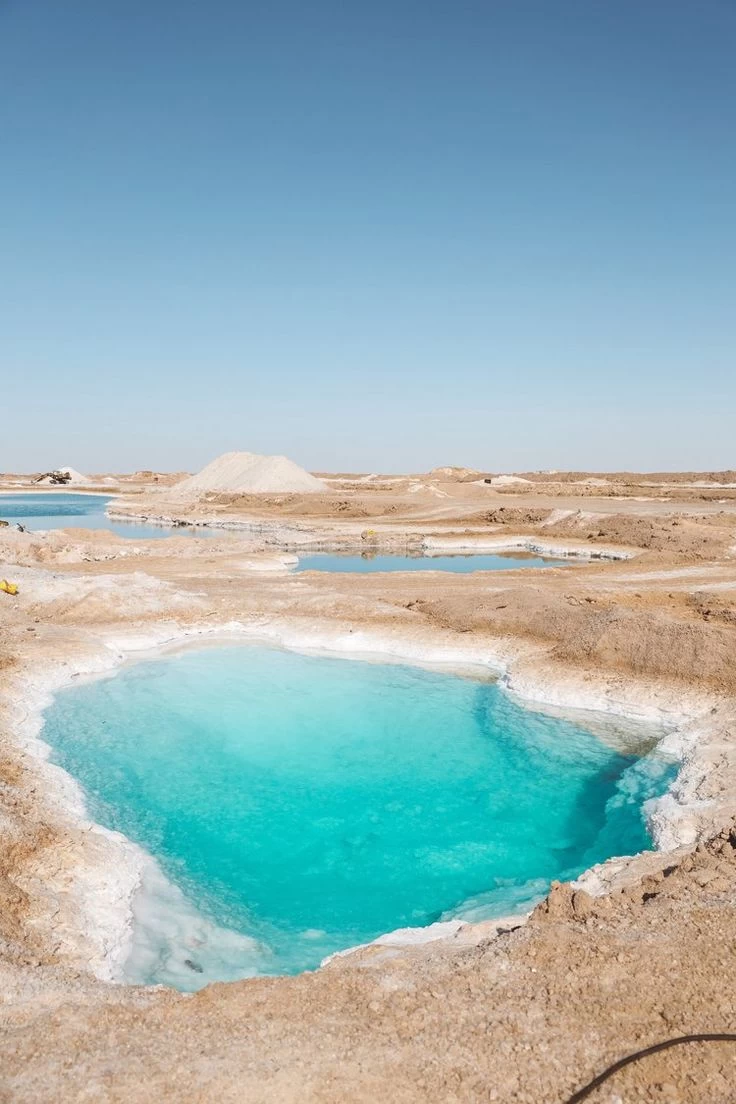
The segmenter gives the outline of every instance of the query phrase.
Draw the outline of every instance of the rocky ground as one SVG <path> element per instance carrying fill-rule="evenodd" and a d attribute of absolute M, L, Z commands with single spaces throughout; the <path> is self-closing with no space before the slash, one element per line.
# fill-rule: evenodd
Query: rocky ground
<path fill-rule="evenodd" d="M 241 523 L 245 530 L 210 540 L 131 541 L 80 531 L 37 536 L 0 528 L 0 571 L 20 586 L 19 597 L 0 596 L 0 1100 L 365 1101 L 562 1101 L 602 1067 L 634 1049 L 683 1032 L 734 1031 L 736 872 L 732 819 L 736 813 L 736 663 L 736 505 L 726 489 L 693 485 L 727 478 L 604 477 L 622 493 L 613 496 L 581 477 L 497 488 L 452 477 L 415 477 L 370 492 L 354 477 L 334 481 L 338 494 L 311 496 L 308 508 L 296 501 L 205 501 L 187 506 L 187 517 Z M 558 886 L 525 926 L 498 936 L 494 926 L 469 926 L 448 940 L 411 948 L 375 947 L 341 959 L 313 975 L 211 986 L 196 996 L 107 985 L 84 967 L 97 956 L 84 900 L 105 890 L 85 878 L 91 865 L 104 868 L 104 844 L 72 818 L 51 792 L 46 768 L 17 742 L 23 720 L 37 705 L 38 686 L 53 687 L 75 670 L 95 670 L 135 642 L 211 630 L 234 623 L 273 639 L 328 641 L 366 651 L 377 641 L 422 657 L 438 650 L 462 662 L 481 655 L 508 673 L 512 685 L 552 700 L 692 716 L 690 758 L 682 775 L 680 848 L 666 855 L 651 855 L 586 884 L 602 897 Z M 480 547 L 497 540 L 546 542 L 547 546 L 620 551 L 632 558 L 524 573 L 345 575 L 290 574 L 288 546 L 351 546 L 364 550 L 445 545 Z M 736 1098 L 736 1044 L 686 1046 L 628 1068 L 589 1099 L 728 1102 Z M 146 480 L 120 509 L 165 514 L 165 490 L 151 494 Z M 373 503 L 367 534 L 362 503 Z"/>

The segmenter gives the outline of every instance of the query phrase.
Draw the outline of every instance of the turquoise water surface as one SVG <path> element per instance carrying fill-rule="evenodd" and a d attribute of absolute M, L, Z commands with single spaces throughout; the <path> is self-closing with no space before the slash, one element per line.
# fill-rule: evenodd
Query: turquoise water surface
<path fill-rule="evenodd" d="M 214 530 L 208 531 L 200 527 L 169 527 L 132 521 L 113 521 L 106 516 L 105 510 L 112 496 L 61 492 L 37 493 L 32 492 L 27 494 L 0 495 L 0 518 L 12 524 L 21 524 L 30 531 L 63 528 L 105 529 L 126 537 L 136 539 L 160 538 L 174 535 L 205 536 L 215 534 Z"/>
<path fill-rule="evenodd" d="M 521 708 L 492 683 L 402 666 L 314 657 L 244 646 L 211 648 L 135 665 L 108 679 L 80 685 L 59 694 L 46 714 L 45 734 L 55 760 L 83 784 L 93 819 L 122 832 L 151 852 L 197 912 L 214 922 L 211 935 L 190 937 L 173 923 L 171 904 L 157 910 L 155 901 L 138 910 L 152 929 L 145 933 L 145 952 L 131 954 L 128 978 L 195 988 L 214 977 L 229 978 L 260 973 L 292 973 L 317 966 L 324 956 L 402 926 L 426 925 L 441 918 L 503 915 L 524 907 L 544 893 L 551 879 L 570 877 L 608 856 L 635 852 L 649 845 L 641 805 L 668 785 L 675 767 L 651 754 L 644 759 L 621 754 L 578 725 Z M 233 931 L 249 938 L 234 943 Z"/>
<path fill-rule="evenodd" d="M 565 566 L 569 561 L 554 560 L 530 555 L 480 554 L 433 556 L 407 556 L 387 554 L 363 555 L 317 553 L 309 556 L 300 556 L 297 571 L 355 572 L 362 573 L 397 571 L 422 571 L 439 570 L 463 573 L 478 571 L 501 570 L 555 566 Z"/>

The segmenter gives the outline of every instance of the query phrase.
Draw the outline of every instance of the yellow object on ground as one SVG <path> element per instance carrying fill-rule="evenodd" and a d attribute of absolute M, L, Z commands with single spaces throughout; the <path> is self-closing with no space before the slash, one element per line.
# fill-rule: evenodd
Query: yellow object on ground
<path fill-rule="evenodd" d="M 18 588 L 16 584 L 11 583 L 4 579 L 0 580 L 0 590 L 11 595 L 18 595 Z"/>

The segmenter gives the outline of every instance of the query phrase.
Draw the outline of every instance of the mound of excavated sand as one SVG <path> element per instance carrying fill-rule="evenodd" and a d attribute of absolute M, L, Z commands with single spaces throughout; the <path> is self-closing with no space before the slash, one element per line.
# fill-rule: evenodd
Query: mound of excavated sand
<path fill-rule="evenodd" d="M 531 480 L 521 477 L 509 475 L 499 475 L 491 479 L 490 482 L 492 486 L 508 486 L 513 485 L 532 484 Z"/>
<path fill-rule="evenodd" d="M 88 484 L 92 481 L 86 476 L 69 466 L 63 466 L 55 470 L 69 476 L 69 480 L 67 485 L 71 484 L 78 485 Z M 38 481 L 44 483 L 52 483 L 49 475 Z"/>
<path fill-rule="evenodd" d="M 434 468 L 428 473 L 430 477 L 452 481 L 460 481 L 473 476 L 477 476 L 481 473 L 476 469 L 459 466 L 443 466 Z"/>
<path fill-rule="evenodd" d="M 195 498 L 207 492 L 238 493 L 314 493 L 328 490 L 327 485 L 284 456 L 269 456 L 243 452 L 229 452 L 214 460 L 197 474 L 181 481 L 174 488 L 176 497 Z"/>
<path fill-rule="evenodd" d="M 90 482 L 89 478 L 76 470 L 69 466 L 65 466 L 59 469 L 59 470 L 70 477 L 70 482 L 74 484 L 85 484 Z"/>

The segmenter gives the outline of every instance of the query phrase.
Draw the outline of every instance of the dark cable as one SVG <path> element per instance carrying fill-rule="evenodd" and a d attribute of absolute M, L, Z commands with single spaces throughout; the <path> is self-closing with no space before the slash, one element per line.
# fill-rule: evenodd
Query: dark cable
<path fill-rule="evenodd" d="M 680 1036 L 656 1044 L 628 1055 L 610 1066 L 586 1085 L 577 1091 L 567 1100 L 566 1104 L 578 1104 L 585 1099 L 598 1087 L 614 1074 L 626 1066 L 643 1058 L 678 1045 L 695 1042 L 736 1042 L 736 1034 L 726 1033 L 705 1033 Z"/>

